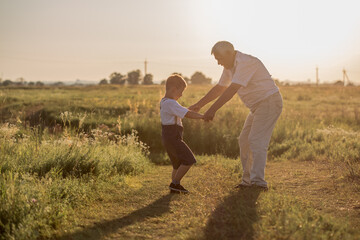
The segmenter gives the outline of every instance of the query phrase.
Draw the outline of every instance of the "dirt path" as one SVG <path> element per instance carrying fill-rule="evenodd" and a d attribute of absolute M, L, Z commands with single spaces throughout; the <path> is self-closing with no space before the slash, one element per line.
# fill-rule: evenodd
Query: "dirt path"
<path fill-rule="evenodd" d="M 347 218 L 354 227 L 360 228 L 360 194 L 359 187 L 352 183 L 342 177 L 340 166 L 336 168 L 331 164 L 324 162 L 269 162 L 266 171 L 266 175 L 269 182 L 275 191 L 282 191 L 299 198 L 304 202 L 310 203 L 316 210 L 330 214 L 336 217 Z"/>
<path fill-rule="evenodd" d="M 140 176 L 130 178 L 127 182 L 129 187 L 125 190 L 120 188 L 118 192 L 112 192 L 111 197 L 92 206 L 93 211 L 84 210 L 78 211 L 77 215 L 81 218 L 75 229 L 71 230 L 71 233 L 62 233 L 61 239 L 65 240 L 76 239 L 155 239 L 173 239 L 181 239 L 184 232 L 189 235 L 195 235 L 199 227 L 205 228 L 208 218 L 212 212 L 219 204 L 223 198 L 227 196 L 235 184 L 235 180 L 234 176 L 229 175 L 228 170 L 224 168 L 213 168 L 207 165 L 193 167 L 182 183 L 191 190 L 191 195 L 170 194 L 168 188 L 172 167 L 170 166 L 156 166 L 151 171 Z"/>
<path fill-rule="evenodd" d="M 61 239 L 65 240 L 76 239 L 130 239 L 142 236 L 135 230 L 141 225 L 151 225 L 149 218 L 154 222 L 154 218 L 159 217 L 169 211 L 169 203 L 172 196 L 168 194 L 168 190 L 165 185 L 168 181 L 169 175 L 164 173 L 169 171 L 171 166 L 161 166 L 153 169 L 150 174 L 149 172 L 138 177 L 131 178 L 131 180 L 126 180 L 129 188 L 110 193 L 114 197 L 98 203 L 93 206 L 97 210 L 88 212 L 83 210 L 77 215 L 83 216 L 79 225 L 73 233 L 64 235 Z"/>
<path fill-rule="evenodd" d="M 220 205 L 225 201 L 229 201 L 229 197 L 238 199 L 240 195 L 234 195 L 234 187 L 238 180 L 237 173 L 229 174 L 228 169 L 216 168 L 206 165 L 193 167 L 183 184 L 191 190 L 191 195 L 179 195 L 169 194 L 167 188 L 171 166 L 157 166 L 151 171 L 140 176 L 130 178 L 126 181 L 129 187 L 125 191 L 122 187 L 118 192 L 111 192 L 111 197 L 97 203 L 88 210 L 80 210 L 77 216 L 81 216 L 76 228 L 69 233 L 63 233 L 61 239 L 67 240 L 76 239 L 154 239 L 154 235 L 158 239 L 187 239 L 187 236 L 196 236 L 200 228 L 209 234 L 201 239 L 211 238 L 212 230 L 208 228 L 208 219 L 216 212 L 222 216 Z M 355 187 L 346 182 L 346 180 L 340 177 L 339 169 L 334 169 L 323 163 L 301 162 L 270 162 L 267 167 L 266 172 L 267 179 L 270 185 L 270 191 L 282 192 L 288 195 L 292 195 L 308 205 L 323 213 L 348 220 L 353 227 L 360 227 L 360 192 L 354 192 Z M 248 206 L 255 205 L 256 200 Z M 243 225 L 246 230 L 249 226 Z"/>

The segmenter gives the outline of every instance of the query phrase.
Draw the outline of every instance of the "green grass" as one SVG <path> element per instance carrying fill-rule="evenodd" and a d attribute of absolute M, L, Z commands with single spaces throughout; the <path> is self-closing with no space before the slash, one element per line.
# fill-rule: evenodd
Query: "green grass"
<path fill-rule="evenodd" d="M 147 149 L 138 139 L 135 133 L 126 136 L 112 135 L 117 141 L 108 140 L 109 133 L 95 129 L 90 137 L 82 134 L 77 135 L 70 133 L 59 137 L 55 137 L 46 133 L 41 134 L 35 129 L 25 130 L 12 125 L 3 124 L 0 129 L 0 239 L 32 239 L 50 237 L 56 229 L 61 228 L 66 222 L 70 221 L 69 217 L 74 209 L 82 205 L 90 204 L 98 199 L 101 195 L 103 186 L 115 188 L 121 184 L 125 176 L 141 174 L 150 167 Z"/>
<path fill-rule="evenodd" d="M 167 197 L 165 191 L 169 176 L 164 172 L 157 172 L 156 168 L 170 170 L 169 162 L 161 143 L 161 131 L 159 115 L 159 102 L 164 94 L 164 86 L 94 86 L 89 87 L 35 88 L 0 88 L 0 232 L 1 239 L 26 239 L 49 238 L 73 227 L 70 223 L 75 219 L 82 219 L 80 209 L 85 217 L 87 211 L 94 209 L 94 218 L 100 221 L 98 208 L 106 201 L 111 202 L 117 200 L 138 204 L 129 215 L 133 221 L 128 225 L 120 225 L 120 236 L 128 238 L 149 238 L 157 235 L 165 239 L 230 239 L 234 237 L 246 239 L 355 239 L 358 234 L 346 222 L 317 211 L 300 199 L 272 190 L 265 194 L 254 192 L 235 192 L 232 187 L 238 180 L 241 169 L 239 162 L 232 160 L 239 155 L 237 140 L 248 111 L 236 96 L 217 112 L 214 121 L 207 123 L 195 120 L 184 119 L 184 139 L 197 155 L 208 155 L 199 158 L 198 164 L 187 178 L 194 190 L 191 197 Z M 325 162 L 330 166 L 340 166 L 343 180 L 352 185 L 360 185 L 360 94 L 359 87 L 346 87 L 324 86 L 317 87 L 297 86 L 287 86 L 280 89 L 284 99 L 283 112 L 274 130 L 268 153 L 268 161 L 286 164 L 293 161 L 308 162 Z M 200 99 L 212 86 L 190 86 L 179 101 L 187 107 Z M 166 222 L 178 229 L 178 233 L 173 236 L 167 235 Z M 153 195 L 147 193 L 142 182 L 146 182 L 156 189 Z M 127 211 L 128 206 L 124 204 L 119 213 Z M 145 220 L 141 215 L 149 216 L 154 222 Z M 161 224 L 157 233 L 157 221 Z M 151 163 L 156 163 L 158 167 L 153 168 Z M 158 180 L 151 178 L 155 174 Z M 180 225 L 176 226 L 176 221 L 180 221 Z M 96 228 L 89 228 L 90 233 Z"/>
<path fill-rule="evenodd" d="M 76 217 L 81 227 L 76 227 L 67 232 L 59 233 L 59 239 L 97 239 L 104 238 L 127 239 L 250 239 L 358 239 L 360 232 L 350 226 L 346 218 L 335 218 L 328 214 L 315 210 L 310 204 L 295 196 L 280 192 L 272 188 L 267 193 L 255 189 L 235 190 L 234 186 L 241 176 L 241 168 L 238 160 L 218 156 L 199 156 L 197 165 L 193 167 L 182 182 L 192 193 L 188 195 L 168 195 L 167 185 L 170 178 L 171 166 L 158 166 L 143 175 L 132 177 L 129 181 L 135 186 L 120 190 L 107 196 L 90 211 L 82 212 Z"/>
<path fill-rule="evenodd" d="M 40 125 L 40 132 L 47 128 L 50 133 L 58 134 L 63 132 L 64 125 L 91 134 L 91 130 L 99 127 L 115 134 L 130 134 L 134 128 L 138 133 L 140 140 L 149 146 L 151 160 L 157 163 L 169 163 L 164 157 L 164 151 L 160 139 L 161 132 L 159 116 L 159 102 L 164 94 L 164 86 L 96 86 L 91 87 L 35 88 L 27 89 L 0 89 L 0 108 L 3 122 L 20 123 L 26 127 Z M 269 148 L 269 159 L 284 161 L 289 159 L 310 160 L 321 160 L 325 158 L 332 162 L 347 162 L 346 167 L 348 171 L 347 176 L 355 179 L 360 177 L 359 164 L 358 138 L 360 127 L 360 87 L 322 86 L 285 86 L 280 89 L 284 99 L 284 107 L 283 112 L 275 128 Z M 237 138 L 249 111 L 241 102 L 236 95 L 232 100 L 219 110 L 213 122 L 207 123 L 200 121 L 184 119 L 184 139 L 196 154 L 220 154 L 230 157 L 237 157 L 239 153 Z M 185 106 L 189 106 L 201 98 L 211 87 L 207 85 L 203 86 L 190 85 L 179 102 Z M 333 147 L 336 146 L 336 152 Z"/>

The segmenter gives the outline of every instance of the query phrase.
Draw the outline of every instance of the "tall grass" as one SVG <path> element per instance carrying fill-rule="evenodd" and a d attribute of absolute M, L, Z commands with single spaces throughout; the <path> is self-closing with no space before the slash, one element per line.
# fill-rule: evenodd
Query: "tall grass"
<path fill-rule="evenodd" d="M 164 93 L 164 86 L 106 86 L 102 87 L 33 89 L 29 90 L 19 89 L 1 89 L 0 104 L 5 120 L 12 122 L 21 121 L 23 125 L 27 126 L 40 123 L 43 129 L 49 126 L 49 131 L 56 134 L 64 131 L 61 113 L 67 111 L 69 112 L 65 125 L 69 127 L 81 125 L 80 130 L 90 133 L 92 129 L 102 126 L 115 134 L 130 134 L 133 129 L 137 130 L 139 138 L 149 146 L 152 161 L 159 163 L 168 163 L 161 141 L 161 132 L 159 110 L 159 102 Z M 358 139 L 360 128 L 360 94 L 359 87 L 321 86 L 317 87 L 305 86 L 285 86 L 280 88 L 284 101 L 284 107 L 283 112 L 275 128 L 269 148 L 269 160 L 326 160 L 345 164 L 349 175 L 353 179 L 360 177 L 359 166 L 360 165 Z M 229 157 L 239 157 L 239 149 L 237 139 L 249 111 L 236 96 L 217 112 L 214 121 L 208 123 L 198 120 L 184 119 L 184 139 L 196 154 L 222 154 Z M 200 86 L 190 85 L 179 102 L 185 106 L 189 106 L 201 98 L 212 86 Z M 326 134 L 328 129 L 340 129 L 344 131 L 334 134 Z M 347 137 L 347 133 L 354 134 L 355 138 Z M 201 112 L 205 112 L 207 105 Z"/>
<path fill-rule="evenodd" d="M 145 86 L 129 87 L 105 86 L 105 87 L 25 89 L 12 89 L 0 88 L 0 173 L 0 238 L 11 239 L 45 238 L 51 236 L 53 231 L 70 220 L 73 209 L 100 198 L 103 189 L 121 184 L 124 176 L 140 174 L 150 167 L 149 152 L 152 161 L 158 163 L 169 163 L 161 143 L 161 132 L 159 110 L 159 102 L 164 93 L 163 86 Z M 360 94 L 359 87 L 317 87 L 292 86 L 280 88 L 284 101 L 283 112 L 275 128 L 269 148 L 268 161 L 324 161 L 343 166 L 345 175 L 352 181 L 360 184 L 360 106 Z M 239 157 L 239 151 L 237 139 L 248 112 L 238 98 L 234 98 L 217 112 L 214 121 L 208 123 L 198 120 L 184 119 L 184 139 L 196 154 L 219 154 L 231 157 Z M 185 107 L 197 102 L 212 86 L 189 86 L 180 101 Z M 320 228 L 330 228 L 325 234 L 331 234 L 332 229 L 338 230 L 323 219 L 309 219 L 309 224 L 300 226 L 310 228 L 319 221 Z M 257 227 L 286 226 L 286 216 L 295 217 L 300 211 L 300 207 L 296 207 L 295 214 L 284 213 L 283 223 L 273 222 L 269 216 L 268 226 Z M 285 229 L 276 236 L 290 237 L 299 225 L 293 225 L 290 232 Z M 280 204 L 289 207 L 292 203 L 288 201 Z M 308 219 L 305 211 L 301 219 Z M 308 238 L 312 236 L 298 236 Z"/>
<path fill-rule="evenodd" d="M 119 186 L 124 176 L 140 174 L 150 167 L 150 163 L 147 157 L 149 149 L 138 138 L 135 131 L 128 135 L 115 135 L 95 128 L 90 134 L 78 133 L 69 129 L 60 136 L 51 135 L 46 130 L 40 133 L 36 127 L 26 130 L 15 125 L 3 124 L 0 129 L 0 239 L 32 239 L 48 237 L 63 224 L 70 221 L 69 217 L 74 208 L 84 205 L 101 197 L 104 185 L 108 188 Z"/>

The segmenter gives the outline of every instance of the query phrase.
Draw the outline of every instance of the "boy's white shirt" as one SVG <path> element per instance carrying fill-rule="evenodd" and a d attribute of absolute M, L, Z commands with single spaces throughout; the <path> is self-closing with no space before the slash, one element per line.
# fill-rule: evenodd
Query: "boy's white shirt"
<path fill-rule="evenodd" d="M 177 120 L 176 124 L 183 127 L 181 119 L 183 119 L 188 111 L 190 111 L 188 109 L 180 105 L 176 100 L 169 98 L 163 98 L 160 103 L 160 111 L 161 121 L 162 125 L 174 125 L 176 120 Z"/>
<path fill-rule="evenodd" d="M 242 86 L 237 92 L 239 96 L 246 106 L 251 109 L 255 104 L 263 100 L 269 96 L 279 91 L 279 90 L 268 71 L 263 64 L 258 58 L 236 51 L 236 54 L 234 66 L 232 69 L 224 69 L 220 79 L 218 83 L 219 85 L 228 87 L 232 82 L 239 84 Z"/>

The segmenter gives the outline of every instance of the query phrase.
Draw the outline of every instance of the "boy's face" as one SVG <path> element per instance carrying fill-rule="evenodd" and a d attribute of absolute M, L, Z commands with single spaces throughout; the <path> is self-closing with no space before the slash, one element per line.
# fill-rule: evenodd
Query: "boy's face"
<path fill-rule="evenodd" d="M 179 87 L 181 88 L 175 87 L 173 89 L 173 96 L 175 100 L 177 100 L 181 97 L 183 92 L 185 89 L 184 87 Z"/>

